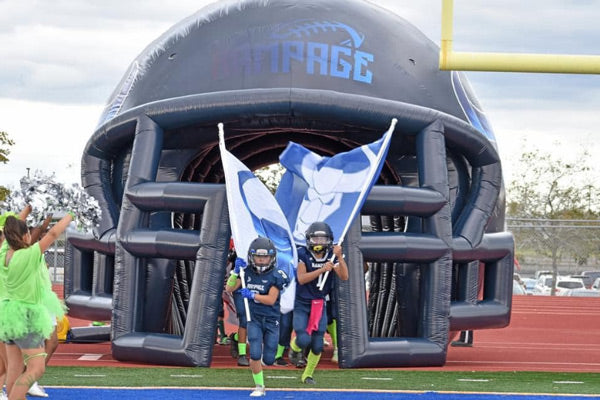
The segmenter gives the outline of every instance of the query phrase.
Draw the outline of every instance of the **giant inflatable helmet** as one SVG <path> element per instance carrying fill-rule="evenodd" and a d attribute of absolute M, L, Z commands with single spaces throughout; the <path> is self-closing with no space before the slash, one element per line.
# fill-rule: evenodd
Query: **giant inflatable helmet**
<path fill-rule="evenodd" d="M 503 327 L 509 323 L 512 290 L 513 244 L 511 235 L 503 232 L 504 204 L 500 162 L 493 133 L 463 73 L 438 70 L 438 47 L 404 19 L 363 0 L 249 0 L 217 2 L 184 20 L 153 42 L 135 59 L 110 98 L 82 157 L 82 179 L 87 191 L 102 204 L 102 222 L 95 236 L 70 233 L 64 293 L 72 315 L 92 319 L 111 319 L 112 354 L 116 359 L 179 365 L 210 365 L 230 234 L 216 126 L 224 122 L 228 149 L 252 170 L 275 162 L 289 141 L 294 141 L 322 155 L 335 154 L 378 139 L 394 117 L 399 120 L 382 173 L 361 212 L 369 227 L 357 221 L 344 242 L 351 277 L 337 287 L 340 367 L 428 366 L 444 364 L 450 335 L 457 330 Z M 369 265 L 370 294 L 367 305 L 363 264 Z"/>

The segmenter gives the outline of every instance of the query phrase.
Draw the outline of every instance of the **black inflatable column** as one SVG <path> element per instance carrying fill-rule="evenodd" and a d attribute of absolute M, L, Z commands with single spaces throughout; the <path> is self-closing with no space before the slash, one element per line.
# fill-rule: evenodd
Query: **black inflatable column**
<path fill-rule="evenodd" d="M 417 135 L 417 154 L 419 154 L 419 184 L 421 188 L 431 189 L 441 194 L 443 198 L 447 200 L 445 205 L 434 215 L 424 219 L 424 233 L 429 233 L 439 238 L 447 245 L 447 249 L 441 257 L 422 270 L 422 284 L 426 291 L 435 295 L 424 296 L 423 317 L 421 327 L 423 331 L 423 336 L 445 349 L 448 339 L 448 321 L 451 287 L 452 259 L 452 231 L 451 212 L 449 200 L 449 189 L 446 162 L 446 147 L 442 123 L 438 120 Z"/>
<path fill-rule="evenodd" d="M 112 331 L 114 340 L 129 332 L 144 332 L 143 319 L 143 296 L 146 291 L 144 285 L 146 281 L 146 261 L 135 256 L 124 248 L 123 244 L 127 242 L 128 235 L 133 231 L 141 227 L 147 227 L 149 222 L 149 215 L 134 205 L 125 195 L 121 204 L 121 215 L 127 215 L 127 218 L 120 218 L 117 230 L 117 242 L 115 250 L 115 269 Z M 144 115 L 138 118 L 133 146 L 129 171 L 125 188 L 125 194 L 137 185 L 155 181 L 162 148 L 163 130 L 149 118 Z"/>
<path fill-rule="evenodd" d="M 419 161 L 420 188 L 388 187 L 374 187 L 361 212 L 367 214 L 419 216 L 423 218 L 422 235 L 417 236 L 399 232 L 382 232 L 362 233 L 356 229 L 351 229 L 346 240 L 350 278 L 338 287 L 339 322 L 339 365 L 343 368 L 399 366 L 421 366 L 444 365 L 448 338 L 452 259 L 451 254 L 452 235 L 443 125 L 440 121 L 431 124 L 417 135 L 417 153 Z M 414 299 L 421 307 L 418 337 L 404 338 L 377 338 L 372 340 L 369 336 L 363 266 L 363 259 L 369 262 L 404 262 L 421 264 L 424 271 L 421 288 L 421 299 Z"/>

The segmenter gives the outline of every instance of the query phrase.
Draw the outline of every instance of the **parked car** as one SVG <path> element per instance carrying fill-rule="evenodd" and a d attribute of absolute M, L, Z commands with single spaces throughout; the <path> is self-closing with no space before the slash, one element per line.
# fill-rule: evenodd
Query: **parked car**
<path fill-rule="evenodd" d="M 513 280 L 513 295 L 527 295 L 527 294 L 522 284 L 515 280 Z"/>
<path fill-rule="evenodd" d="M 513 280 L 514 282 L 518 282 L 524 289 L 525 287 L 525 286 L 521 277 L 520 274 L 515 272 L 513 275 Z"/>
<path fill-rule="evenodd" d="M 525 290 L 528 295 L 534 294 L 533 293 L 536 283 L 536 280 L 532 278 L 522 278 L 523 284 L 525 286 Z"/>
<path fill-rule="evenodd" d="M 565 296 L 588 297 L 600 297 L 600 294 L 586 288 L 582 280 L 575 278 L 561 278 L 556 285 L 556 292 L 555 292 L 557 296 Z"/>
<path fill-rule="evenodd" d="M 583 276 L 589 277 L 586 279 L 589 279 L 589 286 L 587 286 L 587 282 L 584 281 L 587 287 L 591 288 L 591 286 L 596 279 L 599 278 L 600 278 L 600 271 L 584 271 L 580 274 Z"/>
<path fill-rule="evenodd" d="M 553 272 L 549 270 L 538 270 L 540 271 L 536 271 L 535 274 L 534 278 L 537 280 L 538 279 L 543 275 L 552 275 Z"/>
<path fill-rule="evenodd" d="M 551 274 L 550 276 L 546 275 L 541 275 L 536 281 L 536 283 L 533 290 L 533 294 L 536 295 L 549 295 L 551 294 L 552 282 L 553 280 Z"/>
<path fill-rule="evenodd" d="M 583 275 L 571 275 L 570 277 L 575 279 L 579 279 L 583 281 L 584 285 L 587 289 L 590 289 L 593 283 L 593 280 L 591 276 Z"/>
<path fill-rule="evenodd" d="M 591 289 L 593 290 L 600 291 L 600 278 L 597 278 L 593 283 Z"/>
<path fill-rule="evenodd" d="M 576 289 L 568 289 L 570 290 L 566 290 L 564 294 L 561 294 L 561 296 L 585 297 L 600 297 L 600 291 L 596 291 L 589 289 L 582 289 L 584 290 Z"/>
<path fill-rule="evenodd" d="M 585 287 L 582 280 L 576 278 L 561 276 L 557 276 L 555 287 L 555 296 L 569 296 L 594 297 Z M 551 295 L 552 291 L 552 276 L 546 275 L 542 275 L 538 280 L 534 288 L 533 294 L 538 295 Z"/>

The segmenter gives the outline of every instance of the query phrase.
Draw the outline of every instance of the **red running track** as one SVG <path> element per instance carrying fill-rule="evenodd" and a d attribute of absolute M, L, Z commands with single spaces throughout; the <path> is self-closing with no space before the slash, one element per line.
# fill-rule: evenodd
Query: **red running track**
<path fill-rule="evenodd" d="M 442 367 L 410 368 L 422 370 L 455 371 L 538 371 L 561 372 L 600 372 L 600 298 L 555 297 L 545 296 L 514 296 L 511 324 L 507 328 L 474 331 L 474 347 L 450 347 L 446 365 Z M 56 352 L 50 361 L 49 366 L 89 366 L 152 367 L 156 365 L 121 362 L 114 360 L 111 355 L 110 342 L 97 344 L 60 344 Z M 217 368 L 237 366 L 229 354 L 229 346 L 215 345 L 211 367 Z M 337 368 L 337 364 L 329 362 L 332 349 L 328 346 L 318 367 L 323 368 Z M 89 321 L 71 319 L 71 323 L 75 326 L 87 325 Z M 294 368 L 292 367 L 269 367 L 273 368 Z"/>

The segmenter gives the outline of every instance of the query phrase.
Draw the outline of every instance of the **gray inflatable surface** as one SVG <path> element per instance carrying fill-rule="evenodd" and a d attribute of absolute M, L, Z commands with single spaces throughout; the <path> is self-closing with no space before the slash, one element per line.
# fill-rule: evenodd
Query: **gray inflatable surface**
<path fill-rule="evenodd" d="M 500 328 L 509 324 L 512 295 L 513 239 L 504 229 L 504 204 L 501 167 L 493 133 L 463 73 L 438 70 L 438 48 L 407 21 L 367 2 L 342 0 L 251 0 L 215 3 L 183 21 L 148 46 L 131 65 L 114 92 L 82 156 L 82 180 L 86 190 L 98 200 L 104 213 L 96 236 L 70 234 L 65 277 L 65 297 L 73 317 L 111 321 L 110 338 L 115 359 L 182 366 L 210 366 L 225 273 L 230 231 L 216 125 L 224 122 L 228 149 L 251 169 L 275 163 L 290 139 L 326 156 L 377 140 L 395 117 L 398 123 L 381 176 L 360 212 L 372 222 L 366 229 L 357 221 L 345 241 L 351 277 L 337 286 L 340 367 L 443 366 L 451 332 L 464 329 Z M 369 266 L 369 292 L 365 286 L 364 263 Z"/>

